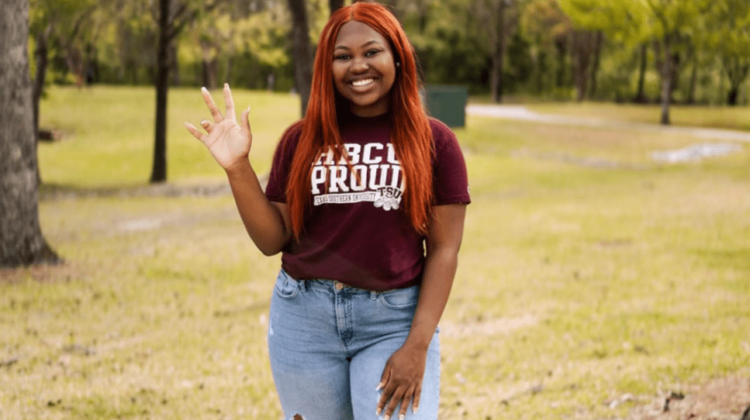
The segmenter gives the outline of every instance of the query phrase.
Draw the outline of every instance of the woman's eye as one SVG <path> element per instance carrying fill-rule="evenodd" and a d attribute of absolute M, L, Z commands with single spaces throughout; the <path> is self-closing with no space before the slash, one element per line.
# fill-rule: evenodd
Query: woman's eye
<path fill-rule="evenodd" d="M 380 51 L 376 50 L 369 50 L 366 54 L 367 57 L 375 55 Z"/>
<path fill-rule="evenodd" d="M 347 55 L 339 55 L 334 57 L 335 60 L 345 60 L 349 58 L 349 56 Z"/>

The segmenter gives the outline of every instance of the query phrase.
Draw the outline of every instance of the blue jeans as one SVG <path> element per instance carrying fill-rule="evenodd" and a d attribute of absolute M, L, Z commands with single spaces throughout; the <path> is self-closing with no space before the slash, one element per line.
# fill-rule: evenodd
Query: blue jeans
<path fill-rule="evenodd" d="M 418 300 L 419 286 L 380 292 L 347 287 L 337 282 L 326 280 L 296 281 L 282 270 L 277 278 L 271 303 L 268 342 L 272 374 L 285 416 L 288 420 L 299 414 L 306 420 L 358 420 L 377 419 L 375 412 L 381 391 L 376 391 L 386 362 L 391 355 L 402 346 L 409 332 Z M 406 418 L 416 420 L 436 420 L 438 411 L 439 399 L 440 362 L 438 334 L 437 330 L 429 347 L 419 409 L 416 416 L 409 407 Z M 398 419 L 398 409 L 392 414 L 392 419 Z"/>

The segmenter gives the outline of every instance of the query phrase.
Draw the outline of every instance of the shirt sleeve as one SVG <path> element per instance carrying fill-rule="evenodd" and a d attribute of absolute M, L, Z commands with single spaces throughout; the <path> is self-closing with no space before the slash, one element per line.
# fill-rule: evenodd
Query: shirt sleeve
<path fill-rule="evenodd" d="M 268 182 L 265 191 L 266 196 L 270 201 L 275 202 L 286 203 L 286 187 L 289 174 L 295 149 L 301 133 L 301 123 L 296 123 L 286 130 L 281 139 L 275 151 L 271 169 L 269 175 Z"/>
<path fill-rule="evenodd" d="M 431 118 L 431 124 L 435 146 L 435 159 L 433 165 L 433 177 L 434 205 L 456 204 L 460 203 L 467 204 L 471 202 L 469 191 L 468 177 L 466 165 L 459 143 L 454 133 L 444 124 Z"/>

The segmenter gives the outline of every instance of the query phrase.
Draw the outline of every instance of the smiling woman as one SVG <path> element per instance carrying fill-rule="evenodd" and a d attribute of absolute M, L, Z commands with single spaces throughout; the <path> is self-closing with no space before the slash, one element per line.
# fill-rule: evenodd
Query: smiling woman
<path fill-rule="evenodd" d="M 451 291 L 462 236 L 466 205 L 470 201 L 465 163 L 454 134 L 441 122 L 428 118 L 421 104 L 414 50 L 399 24 L 387 9 L 377 3 L 356 3 L 335 12 L 323 30 L 316 55 L 311 94 L 306 117 L 285 131 L 275 154 L 267 188 L 263 192 L 248 157 L 252 139 L 247 109 L 237 124 L 230 89 L 225 85 L 226 117 L 220 113 L 207 90 L 202 93 L 215 122 L 202 121 L 206 135 L 187 123 L 188 130 L 205 144 L 226 172 L 242 219 L 252 240 L 265 255 L 282 254 L 282 267 L 276 280 L 269 318 L 268 343 L 272 374 L 286 418 L 362 420 L 376 417 L 422 420 L 437 418 L 439 401 L 440 355 L 437 326 Z"/>

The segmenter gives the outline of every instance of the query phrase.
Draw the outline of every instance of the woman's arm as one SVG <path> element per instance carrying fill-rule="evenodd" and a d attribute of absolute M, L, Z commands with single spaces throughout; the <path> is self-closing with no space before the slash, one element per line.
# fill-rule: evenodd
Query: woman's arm
<path fill-rule="evenodd" d="M 191 124 L 186 122 L 185 126 L 192 135 L 205 144 L 215 159 L 225 170 L 242 220 L 249 235 L 260 251 L 266 255 L 273 255 L 281 251 L 291 237 L 291 225 L 289 213 L 286 205 L 282 203 L 274 203 L 268 200 L 261 187 L 257 176 L 249 161 L 248 157 L 252 142 L 252 135 L 248 119 L 249 108 L 242 113 L 240 126 L 236 120 L 233 99 L 228 84 L 225 84 L 223 89 L 227 116 L 221 114 L 208 91 L 202 87 L 202 95 L 215 122 L 201 121 L 201 125 L 208 134 L 203 134 Z"/>
<path fill-rule="evenodd" d="M 262 189 L 257 176 L 249 161 L 245 160 L 226 170 L 232 192 L 239 212 L 247 232 L 260 251 L 265 255 L 270 256 L 279 253 L 291 237 L 291 221 L 287 204 L 269 201 Z"/>
<path fill-rule="evenodd" d="M 427 351 L 448 299 L 456 271 L 464 224 L 466 205 L 461 204 L 434 206 L 427 241 L 427 254 L 417 307 L 410 331 L 405 343 L 387 362 L 381 380 L 383 391 L 378 406 L 378 415 L 384 407 L 386 418 L 390 418 L 397 405 L 401 402 L 400 414 L 405 415 L 409 402 L 413 400 L 413 412 L 418 409 Z M 390 398 L 391 402 L 385 408 L 385 403 Z"/>

